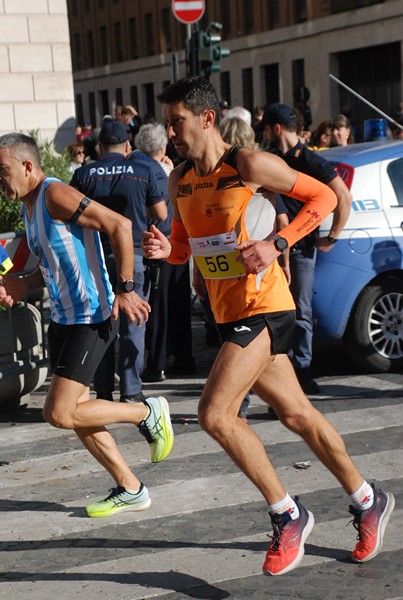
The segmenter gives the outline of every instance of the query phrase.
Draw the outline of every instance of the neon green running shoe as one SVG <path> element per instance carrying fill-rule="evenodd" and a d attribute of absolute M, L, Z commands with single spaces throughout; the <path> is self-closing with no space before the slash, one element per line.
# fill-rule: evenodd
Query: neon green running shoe
<path fill-rule="evenodd" d="M 174 435 L 170 417 L 169 406 L 167 401 L 164 397 L 148 397 L 143 402 L 149 407 L 150 412 L 146 419 L 140 422 L 138 426 L 140 432 L 146 439 L 150 445 L 151 453 L 151 462 L 155 463 L 160 462 L 168 456 L 172 449 L 174 440 Z"/>
<path fill-rule="evenodd" d="M 124 487 L 111 488 L 111 494 L 103 500 L 99 501 L 87 506 L 85 510 L 88 517 L 94 518 L 107 517 L 122 511 L 138 511 L 147 509 L 150 506 L 151 502 L 147 488 L 142 483 L 139 490 L 136 494 L 128 492 Z"/>

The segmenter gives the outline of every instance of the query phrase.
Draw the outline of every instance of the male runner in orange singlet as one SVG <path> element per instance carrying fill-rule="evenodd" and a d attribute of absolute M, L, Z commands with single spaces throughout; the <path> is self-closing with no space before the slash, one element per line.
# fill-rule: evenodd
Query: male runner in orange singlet
<path fill-rule="evenodd" d="M 237 418 L 239 407 L 247 391 L 251 388 L 274 409 L 283 424 L 301 437 L 341 484 L 351 500 L 350 511 L 359 534 L 359 540 L 352 554 L 353 561 L 362 562 L 372 559 L 380 550 L 386 525 L 394 506 L 393 496 L 366 482 L 347 453 L 343 440 L 326 418 L 313 407 L 301 389 L 286 352 L 295 317 L 294 304 L 285 277 L 276 260 L 286 249 L 315 228 L 336 206 L 336 197 L 332 190 L 311 177 L 291 169 L 279 158 L 271 154 L 233 147 L 222 140 L 218 129 L 219 108 L 217 95 L 212 85 L 203 78 L 195 77 L 174 82 L 158 98 L 162 102 L 169 135 L 183 161 L 170 175 L 169 193 L 173 208 L 172 234 L 169 241 L 154 227 L 143 233 L 143 248 L 147 258 L 165 259 L 173 263 L 183 263 L 193 255 L 205 279 L 213 311 L 223 343 L 207 380 L 199 405 L 199 423 L 226 451 L 243 472 L 258 488 L 268 503 L 274 534 L 262 568 L 266 575 L 280 575 L 296 567 L 303 558 L 305 541 L 313 527 L 314 519 L 297 498 L 289 496 L 278 477 L 259 438 L 250 427 Z M 299 199 L 306 205 L 291 223 L 276 235 L 273 231 L 273 224 L 262 212 L 257 219 L 248 203 L 255 191 L 261 187 Z"/>

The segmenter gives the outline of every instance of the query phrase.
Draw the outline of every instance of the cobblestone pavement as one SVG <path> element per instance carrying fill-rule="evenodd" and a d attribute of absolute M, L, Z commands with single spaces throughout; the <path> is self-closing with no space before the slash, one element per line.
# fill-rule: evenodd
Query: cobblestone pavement
<path fill-rule="evenodd" d="M 162 394 L 169 400 L 176 439 L 171 456 L 161 464 L 150 464 L 148 446 L 132 425 L 115 425 L 110 428 L 131 465 L 150 491 L 152 503 L 148 511 L 122 513 L 106 519 L 87 519 L 83 506 L 105 495 L 114 482 L 82 447 L 72 432 L 53 429 L 42 421 L 41 410 L 47 386 L 32 394 L 26 406 L 13 413 L 0 415 L 0 550 L 0 598 L 44 600 L 99 599 L 132 600 L 151 598 L 162 600 L 200 599 L 275 600 L 403 600 L 403 534 L 397 520 L 403 515 L 402 467 L 403 463 L 403 375 L 362 375 L 341 367 L 326 370 L 326 356 L 316 368 L 323 393 L 311 401 L 328 416 L 342 434 L 352 456 L 364 475 L 396 495 L 396 509 L 389 524 L 382 554 L 368 564 L 356 565 L 349 559 L 356 537 L 347 508 L 348 500 L 337 483 L 300 440 L 276 421 L 269 421 L 265 405 L 253 394 L 248 423 L 260 436 L 289 492 L 299 497 L 314 514 L 316 524 L 306 546 L 306 554 L 299 568 L 284 576 L 272 578 L 261 575 L 261 567 L 268 544 L 269 524 L 265 505 L 257 491 L 216 444 L 200 428 L 197 422 L 197 401 L 216 350 L 205 345 L 203 322 L 194 314 L 194 353 L 198 366 L 197 376 L 144 385 L 147 395 Z M 309 461 L 309 469 L 296 469 L 294 464 Z"/>

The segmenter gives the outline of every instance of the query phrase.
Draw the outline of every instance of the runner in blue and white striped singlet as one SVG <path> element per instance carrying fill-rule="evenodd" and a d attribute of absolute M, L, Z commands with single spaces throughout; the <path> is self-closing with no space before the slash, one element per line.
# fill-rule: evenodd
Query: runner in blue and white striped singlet
<path fill-rule="evenodd" d="M 98 232 L 85 228 L 73 223 L 55 221 L 49 215 L 45 202 L 45 190 L 50 183 L 59 179 L 47 177 L 42 183 L 34 208 L 33 218 L 29 221 L 24 204 L 22 211 L 26 227 L 28 243 L 31 251 L 39 259 L 41 272 L 49 293 L 52 320 L 62 325 L 99 323 L 104 321 L 110 317 L 114 296 L 105 266 L 103 252 Z"/>

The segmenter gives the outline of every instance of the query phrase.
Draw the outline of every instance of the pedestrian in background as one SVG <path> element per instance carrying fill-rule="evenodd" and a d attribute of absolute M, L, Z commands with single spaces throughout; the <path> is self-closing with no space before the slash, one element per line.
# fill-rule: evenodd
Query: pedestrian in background
<path fill-rule="evenodd" d="M 134 251 L 134 269 L 124 286 L 118 277 L 116 256 L 108 236 L 102 235 L 102 242 L 107 262 L 108 272 L 114 289 L 129 292 L 133 290 L 144 300 L 148 300 L 149 290 L 145 277 L 146 269 L 141 248 L 141 231 L 147 228 L 148 215 L 155 220 L 164 221 L 167 217 L 165 174 L 154 160 L 138 151 L 131 153 L 127 132 L 123 124 L 110 119 L 105 121 L 99 135 L 99 150 L 101 155 L 99 160 L 83 167 L 74 173 L 71 184 L 75 188 L 125 217 L 130 219 L 132 231 L 132 247 Z M 120 395 L 120 402 L 134 402 L 143 400 L 142 381 L 140 376 L 143 370 L 145 345 L 145 320 L 140 324 L 131 323 L 122 313 L 119 328 L 119 354 L 118 363 Z M 94 379 L 94 387 L 98 397 L 112 400 L 115 383 L 115 345 L 113 342 L 108 349 L 96 372 Z"/>
<path fill-rule="evenodd" d="M 321 155 L 310 150 L 300 140 L 298 134 L 298 115 L 291 107 L 280 103 L 276 103 L 266 109 L 262 121 L 265 136 L 269 143 L 272 151 L 277 153 L 290 167 L 309 175 L 329 186 L 337 195 L 337 205 L 333 213 L 333 219 L 328 237 L 319 237 L 315 229 L 291 246 L 290 251 L 290 288 L 296 307 L 296 322 L 291 341 L 290 355 L 300 384 L 306 394 L 319 394 L 321 390 L 318 384 L 312 377 L 310 370 L 313 351 L 313 321 L 312 304 L 315 264 L 318 250 L 325 252 L 331 251 L 349 216 L 352 202 L 352 197 L 347 187 L 330 163 Z M 305 206 L 299 200 L 284 194 L 282 196 L 287 209 L 290 223 L 297 217 Z"/>
<path fill-rule="evenodd" d="M 332 124 L 331 120 L 325 120 L 320 122 L 313 132 L 311 140 L 309 145 L 309 149 L 314 150 L 321 150 L 329 148 L 330 146 L 332 135 Z"/>
<path fill-rule="evenodd" d="M 85 154 L 84 145 L 75 143 L 77 144 L 70 144 L 66 147 L 70 157 L 69 172 L 74 173 L 75 170 L 83 165 L 85 161 Z"/>
<path fill-rule="evenodd" d="M 354 143 L 354 139 L 351 128 L 350 121 L 346 115 L 340 114 L 333 119 L 331 126 L 331 146 L 346 146 Z"/>
<path fill-rule="evenodd" d="M 130 143 L 132 149 L 136 148 L 135 147 L 134 139 L 139 130 L 142 123 L 142 120 L 137 110 L 134 106 L 130 105 L 125 105 L 121 112 L 121 117 L 120 121 L 125 127 L 128 135 L 128 139 Z"/>

